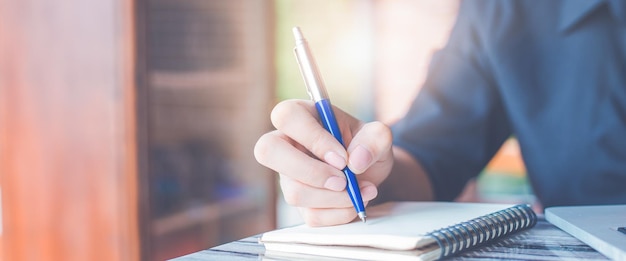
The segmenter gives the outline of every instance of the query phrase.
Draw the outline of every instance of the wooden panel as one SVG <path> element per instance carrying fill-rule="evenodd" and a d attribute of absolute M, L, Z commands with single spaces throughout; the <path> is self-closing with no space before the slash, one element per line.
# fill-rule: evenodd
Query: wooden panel
<path fill-rule="evenodd" d="M 269 115 L 273 100 L 273 0 L 241 0 L 219 1 L 193 0 L 147 0 L 146 5 L 146 48 L 148 140 L 148 185 L 150 201 L 149 255 L 145 256 L 149 260 L 166 260 L 274 228 L 275 224 L 275 175 L 255 161 L 252 151 L 256 139 L 270 129 Z"/>
<path fill-rule="evenodd" d="M 133 0 L 95 0 L 91 1 L 71 0 L 0 0 L 0 109 L 0 174 L 2 190 L 3 224 L 3 260 L 139 260 L 135 119 L 134 108 L 134 30 Z"/>

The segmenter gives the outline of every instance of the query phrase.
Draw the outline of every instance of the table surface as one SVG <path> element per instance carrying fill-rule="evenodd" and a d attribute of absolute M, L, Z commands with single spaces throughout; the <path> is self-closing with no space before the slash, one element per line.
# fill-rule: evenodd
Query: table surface
<path fill-rule="evenodd" d="M 609 260 L 589 246 L 559 229 L 540 216 L 537 223 L 533 228 L 520 232 L 463 252 L 447 260 Z M 233 260 L 325 260 L 329 261 L 346 259 L 340 259 L 305 255 L 285 257 L 265 255 L 265 247 L 257 241 L 260 235 L 256 235 L 177 258 L 172 259 L 176 261 Z"/>

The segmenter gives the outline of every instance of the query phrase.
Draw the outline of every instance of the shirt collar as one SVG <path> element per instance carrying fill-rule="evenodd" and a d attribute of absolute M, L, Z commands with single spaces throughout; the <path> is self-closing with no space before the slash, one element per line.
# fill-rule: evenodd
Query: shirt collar
<path fill-rule="evenodd" d="M 559 24 L 559 29 L 561 32 L 565 32 L 581 21 L 587 16 L 594 10 L 601 6 L 601 4 L 605 2 L 604 0 L 567 0 L 563 2 L 563 7 L 561 10 Z"/>

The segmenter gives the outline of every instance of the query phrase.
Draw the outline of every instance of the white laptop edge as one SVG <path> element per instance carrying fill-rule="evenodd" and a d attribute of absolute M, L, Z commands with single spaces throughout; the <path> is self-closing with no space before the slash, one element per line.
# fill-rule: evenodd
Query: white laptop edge
<path fill-rule="evenodd" d="M 606 256 L 614 260 L 626 260 L 626 234 L 617 231 L 617 227 L 626 227 L 626 205 L 598 205 L 596 206 L 580 206 L 550 207 L 545 209 L 545 217 L 547 221 L 582 241 Z"/>

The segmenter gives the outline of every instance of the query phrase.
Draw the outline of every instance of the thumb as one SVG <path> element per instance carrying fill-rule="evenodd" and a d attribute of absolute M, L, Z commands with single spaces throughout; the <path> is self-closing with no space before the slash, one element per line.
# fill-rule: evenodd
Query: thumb
<path fill-rule="evenodd" d="M 381 122 L 376 121 L 365 124 L 356 134 L 351 141 L 347 149 L 349 154 L 348 159 L 348 166 L 354 173 L 359 174 L 364 172 L 375 163 L 381 161 L 389 159 L 392 154 L 391 150 L 392 142 L 392 136 L 390 128 Z"/>

